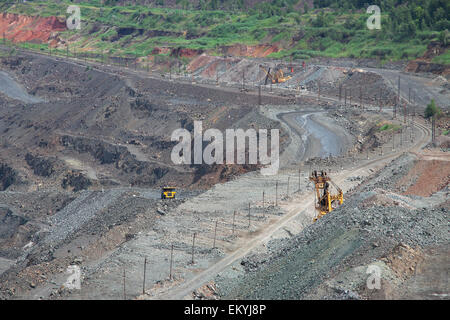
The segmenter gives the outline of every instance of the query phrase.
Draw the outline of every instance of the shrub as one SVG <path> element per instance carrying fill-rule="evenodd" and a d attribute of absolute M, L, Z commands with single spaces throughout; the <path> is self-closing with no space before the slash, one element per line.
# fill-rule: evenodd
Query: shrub
<path fill-rule="evenodd" d="M 432 99 L 430 103 L 431 104 L 428 104 L 425 110 L 425 115 L 424 113 L 425 118 L 430 119 L 428 118 L 434 117 L 438 118 L 439 117 L 442 115 L 442 110 L 438 107 L 436 105 L 434 99 Z"/>

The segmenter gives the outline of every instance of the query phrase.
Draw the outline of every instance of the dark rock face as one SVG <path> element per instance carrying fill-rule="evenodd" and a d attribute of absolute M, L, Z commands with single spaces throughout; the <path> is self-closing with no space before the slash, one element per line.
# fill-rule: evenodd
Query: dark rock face
<path fill-rule="evenodd" d="M 53 174 L 54 170 L 55 160 L 42 157 L 33 156 L 32 154 L 28 153 L 27 153 L 25 157 L 25 159 L 28 165 L 33 169 L 34 173 L 34 174 L 45 177 L 48 177 Z"/>
<path fill-rule="evenodd" d="M 66 177 L 62 180 L 62 182 L 61 186 L 65 189 L 69 188 L 67 187 L 72 187 L 74 192 L 87 189 L 92 185 L 92 182 L 82 174 L 81 173 L 71 172 L 72 173 L 68 173 Z"/>
<path fill-rule="evenodd" d="M 63 136 L 61 139 L 61 144 L 66 147 L 74 150 L 81 153 L 88 153 L 100 161 L 101 164 L 109 164 L 116 163 L 119 158 L 120 158 L 120 154 L 126 152 L 126 148 L 122 147 L 122 148 L 91 139 L 79 138 L 68 136 Z"/>
<path fill-rule="evenodd" d="M 0 239 L 8 239 L 15 235 L 19 226 L 24 225 L 27 221 L 26 219 L 20 216 L 15 215 L 10 209 L 0 207 Z"/>
<path fill-rule="evenodd" d="M 15 183 L 17 179 L 17 175 L 16 171 L 7 165 L 5 164 L 0 164 L 0 191 L 4 191 L 4 190 L 8 189 L 8 187 Z"/>

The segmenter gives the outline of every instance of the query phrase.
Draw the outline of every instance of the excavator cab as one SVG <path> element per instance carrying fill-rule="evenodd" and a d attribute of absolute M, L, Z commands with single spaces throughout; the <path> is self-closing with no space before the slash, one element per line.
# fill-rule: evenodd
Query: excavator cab
<path fill-rule="evenodd" d="M 330 179 L 325 171 L 318 172 L 316 170 L 311 173 L 310 177 L 310 181 L 314 182 L 316 195 L 316 199 L 315 208 L 319 213 L 314 219 L 315 222 L 320 218 L 329 213 L 335 209 L 343 203 L 343 191 Z M 332 194 L 330 188 L 331 183 L 337 190 L 337 194 Z"/>

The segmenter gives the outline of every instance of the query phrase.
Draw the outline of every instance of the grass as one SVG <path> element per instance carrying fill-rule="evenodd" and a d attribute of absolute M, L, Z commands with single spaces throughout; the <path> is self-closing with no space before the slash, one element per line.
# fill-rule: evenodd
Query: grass
<path fill-rule="evenodd" d="M 400 125 L 388 123 L 386 123 L 382 125 L 377 129 L 381 132 L 386 131 L 398 131 L 403 127 Z"/>
<path fill-rule="evenodd" d="M 162 46 L 177 47 L 215 51 L 217 47 L 236 44 L 256 45 L 262 42 L 276 44 L 283 49 L 268 56 L 275 59 L 291 58 L 303 60 L 318 56 L 337 58 L 347 57 L 354 58 L 377 58 L 382 62 L 416 58 L 423 55 L 429 42 L 437 37 L 438 33 L 431 31 L 420 31 L 414 39 L 390 40 L 385 30 L 369 30 L 364 26 L 368 15 L 364 13 L 335 12 L 325 14 L 325 25 L 316 26 L 317 13 L 312 12 L 305 14 L 292 12 L 283 16 L 267 16 L 259 13 L 189 10 L 162 8 L 155 8 L 139 5 L 115 6 L 103 6 L 100 0 L 77 2 L 81 9 L 82 25 L 82 32 L 68 31 L 62 33 L 61 37 L 66 40 L 71 39 L 72 48 L 81 49 L 89 47 L 98 52 L 110 52 L 142 56 L 151 54 L 153 48 Z M 73 1 L 63 0 L 57 3 L 49 1 L 36 1 L 24 3 L 16 3 L 8 8 L 8 12 L 32 15 L 67 17 L 66 9 Z M 437 63 L 450 64 L 450 58 L 448 52 L 432 60 Z M 135 28 L 136 32 L 130 35 L 119 37 L 118 28 Z M 144 33 L 149 30 L 174 33 L 148 38 Z M 103 25 L 102 31 L 91 32 L 94 25 Z M 140 35 L 138 30 L 143 30 L 144 35 Z M 73 41 L 78 34 L 78 40 Z M 298 41 L 291 41 L 297 37 Z"/>
<path fill-rule="evenodd" d="M 434 58 L 432 61 L 434 63 L 449 65 L 450 65 L 450 52 L 448 49 L 446 52 Z"/>

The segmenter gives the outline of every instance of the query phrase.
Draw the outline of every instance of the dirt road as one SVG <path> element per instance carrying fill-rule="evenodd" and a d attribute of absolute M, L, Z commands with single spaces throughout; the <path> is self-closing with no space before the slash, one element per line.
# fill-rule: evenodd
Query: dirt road
<path fill-rule="evenodd" d="M 225 257 L 221 260 L 195 276 L 181 285 L 161 295 L 152 297 L 158 299 L 188 299 L 193 298 L 189 295 L 198 288 L 210 281 L 216 275 L 238 260 L 241 259 L 253 250 L 267 242 L 270 239 L 281 229 L 287 225 L 299 216 L 305 214 L 305 208 L 311 207 L 314 201 L 314 195 L 311 191 L 307 193 L 299 195 L 285 206 L 286 214 L 278 218 L 275 218 L 273 222 L 261 229 L 255 237 L 248 239 L 235 251 Z M 366 176 L 384 167 L 388 162 L 402 154 L 406 150 L 400 150 L 373 160 L 368 160 L 353 169 L 339 172 L 334 179 L 337 184 L 342 186 L 347 178 L 354 175 L 361 176 Z M 418 123 L 413 123 L 422 133 L 419 141 L 408 149 L 413 152 L 418 151 L 429 142 L 430 137 L 430 133 L 429 129 Z M 343 188 L 344 192 L 349 188 Z"/>
<path fill-rule="evenodd" d="M 259 109 L 260 113 L 267 118 L 280 121 L 290 134 L 290 143 L 281 156 L 282 169 L 275 177 L 263 177 L 257 172 L 252 172 L 223 184 L 216 184 L 213 188 L 202 194 L 191 198 L 171 212 L 167 212 L 157 219 L 155 226 L 115 249 L 106 256 L 87 267 L 90 284 L 78 297 L 101 298 L 121 298 L 122 270 L 127 268 L 127 296 L 134 297 L 141 293 L 141 274 L 144 257 L 150 257 L 152 269 L 148 281 L 156 284 L 157 290 L 152 290 L 152 299 L 173 299 L 190 298 L 190 294 L 229 266 L 279 234 L 281 230 L 289 229 L 294 220 L 302 220 L 305 226 L 311 222 L 313 195 L 308 189 L 306 176 L 299 177 L 299 182 L 289 188 L 287 181 L 297 179 L 298 162 L 310 157 L 325 156 L 330 152 L 335 155 L 345 152 L 352 139 L 329 118 L 313 109 L 314 102 L 309 106 L 268 104 L 274 100 L 292 101 L 282 95 L 286 90 L 279 89 L 275 95 L 264 94 L 265 102 Z M 333 176 L 335 181 L 343 186 L 344 192 L 360 182 L 349 183 L 346 179 L 354 175 L 366 176 L 382 167 L 389 161 L 407 150 L 414 151 L 429 141 L 429 130 L 418 124 L 414 126 L 422 132 L 417 143 L 397 150 L 373 160 L 360 160 L 355 168 L 350 164 Z M 88 63 L 106 73 L 152 78 L 147 73 L 121 68 Z M 171 242 L 176 244 L 176 282 L 166 281 Z M 236 93 L 236 98 L 249 95 L 234 88 L 219 88 L 205 84 L 198 87 L 213 89 L 221 102 L 230 98 L 222 93 Z M 100 204 L 108 205 L 110 196 L 115 197 L 122 191 L 116 189 L 105 195 L 98 194 L 94 200 Z M 197 232 L 196 264 L 190 264 L 190 243 L 194 232 Z M 135 157 L 143 161 L 151 161 L 134 146 L 113 144 L 124 147 Z M 83 216 L 94 216 L 99 210 L 87 202 L 81 207 Z M 172 82 L 174 90 L 184 88 L 192 89 L 197 85 L 178 82 L 157 78 L 165 82 Z M 214 222 L 220 222 L 216 248 L 212 248 L 213 235 L 215 242 Z M 261 197 L 265 191 L 267 205 L 273 206 L 269 211 L 261 207 Z M 72 226 L 62 222 L 57 227 L 70 232 Z M 251 208 L 248 227 L 245 211 L 250 202 Z M 331 97 L 321 97 L 322 102 L 335 102 L 339 100 Z M 236 225 L 232 222 L 234 210 L 240 211 Z M 66 63 L 83 65 L 82 61 L 70 60 Z M 168 283 L 169 288 L 158 291 L 158 288 Z M 275 206 L 275 193 L 280 206 Z M 251 95 L 256 101 L 257 94 L 252 91 Z M 252 103 L 250 98 L 245 103 Z M 93 170 L 92 176 L 97 176 Z"/>
<path fill-rule="evenodd" d="M 425 106 L 430 103 L 431 99 L 435 99 L 436 103 L 442 108 L 449 108 L 449 95 L 441 92 L 442 89 L 437 86 L 436 80 L 422 77 L 408 73 L 392 70 L 368 68 L 363 68 L 363 70 L 379 74 L 387 81 L 394 92 L 398 92 L 398 80 L 400 76 L 400 93 L 403 100 L 408 101 L 410 97 L 410 89 L 411 91 L 411 102 L 415 97 L 415 105 L 420 106 Z M 445 79 L 441 80 L 445 82 Z"/>

